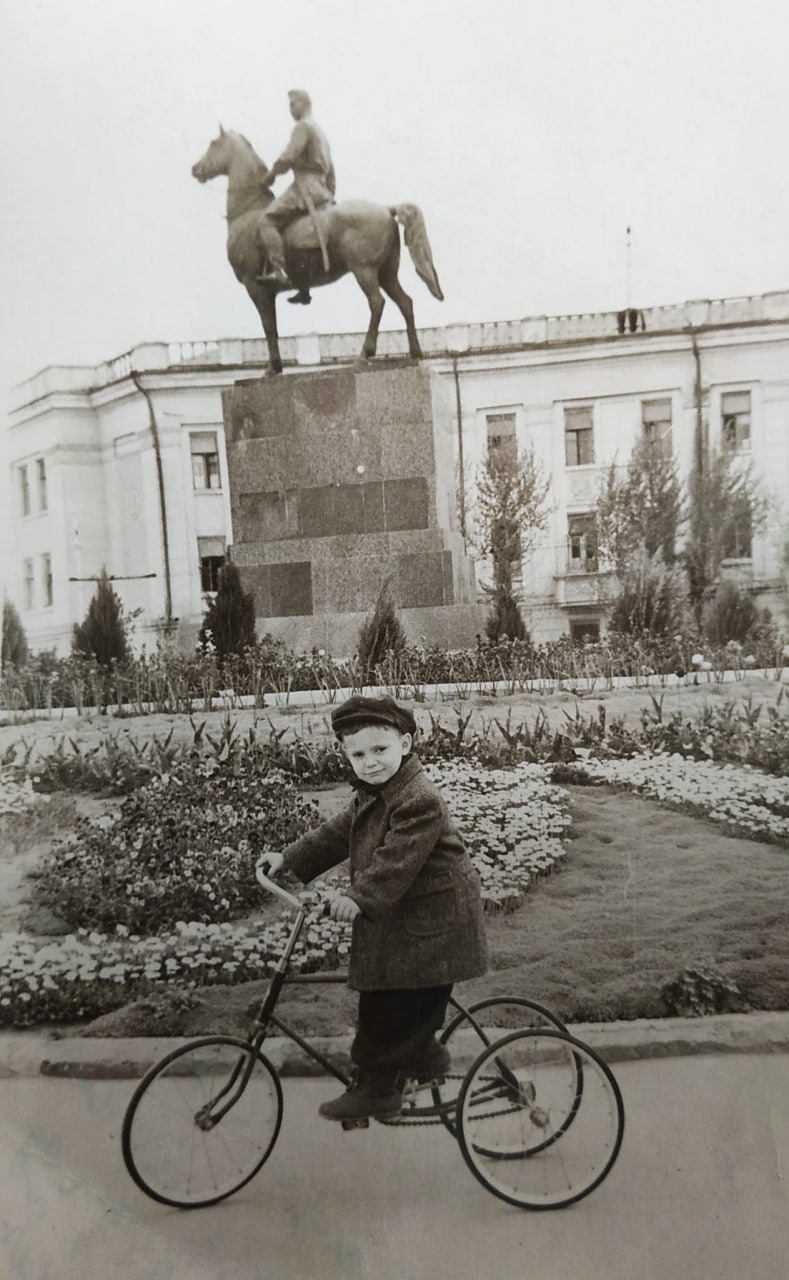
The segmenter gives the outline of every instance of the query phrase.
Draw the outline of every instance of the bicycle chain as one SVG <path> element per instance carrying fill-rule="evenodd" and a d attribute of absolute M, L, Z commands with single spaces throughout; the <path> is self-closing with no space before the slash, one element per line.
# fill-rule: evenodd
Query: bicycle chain
<path fill-rule="evenodd" d="M 399 1127 L 433 1125 L 444 1123 L 452 1112 L 448 1108 L 446 1118 L 439 1115 L 424 1116 L 417 1110 L 410 1113 L 402 1112 L 397 1115 L 388 1117 L 383 1116 L 375 1117 L 378 1123 L 394 1127 Z M 474 1120 L 487 1120 L 510 1114 L 513 1109 L 511 1104 L 504 1109 L 475 1115 Z M 466 1078 L 462 1075 L 444 1078 L 455 1079 L 461 1082 Z M 414 1093 L 419 1091 L 414 1089 Z"/>

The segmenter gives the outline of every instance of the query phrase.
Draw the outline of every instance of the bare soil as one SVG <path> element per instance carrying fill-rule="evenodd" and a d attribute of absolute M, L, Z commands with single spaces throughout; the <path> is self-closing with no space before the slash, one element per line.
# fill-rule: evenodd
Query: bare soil
<path fill-rule="evenodd" d="M 638 727 L 642 711 L 653 712 L 655 699 L 660 703 L 665 720 L 677 710 L 688 720 L 696 720 L 707 706 L 722 707 L 730 702 L 775 705 L 787 682 L 759 676 L 721 683 L 709 682 L 704 674 L 696 682 L 660 687 L 586 690 L 567 688 L 544 692 L 491 695 L 487 693 L 467 695 L 462 689 L 430 701 L 411 703 L 421 729 L 430 732 L 431 714 L 449 727 L 456 728 L 458 715 L 472 714 L 472 727 L 499 721 L 505 724 L 509 712 L 513 727 L 526 719 L 531 725 L 542 711 L 556 731 L 566 725 L 566 716 L 597 717 L 602 706 L 609 724 L 614 717 L 623 717 L 627 726 Z M 139 745 L 155 737 L 162 741 L 172 732 L 174 742 L 191 742 L 195 726 L 205 723 L 205 733 L 216 737 L 228 718 L 240 735 L 254 727 L 263 740 L 271 729 L 289 729 L 302 738 L 318 740 L 331 738 L 330 717 L 331 707 L 317 695 L 311 705 L 204 711 L 195 711 L 191 718 L 184 715 L 155 714 L 135 717 L 54 712 L 51 716 L 41 713 L 17 723 L 0 723 L 0 760 L 9 748 L 18 744 L 33 748 L 31 758 L 51 752 L 63 741 L 68 752 L 71 740 L 83 751 L 110 738 L 129 738 Z"/>

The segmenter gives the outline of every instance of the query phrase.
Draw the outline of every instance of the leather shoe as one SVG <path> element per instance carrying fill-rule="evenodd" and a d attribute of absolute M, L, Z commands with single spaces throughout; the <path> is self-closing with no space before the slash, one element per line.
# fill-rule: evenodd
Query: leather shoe
<path fill-rule="evenodd" d="M 402 1098 L 401 1091 L 394 1087 L 385 1093 L 378 1094 L 372 1093 L 363 1087 L 353 1086 L 342 1095 L 319 1106 L 319 1113 L 322 1117 L 337 1121 L 353 1121 L 372 1117 L 397 1115 L 401 1110 Z"/>

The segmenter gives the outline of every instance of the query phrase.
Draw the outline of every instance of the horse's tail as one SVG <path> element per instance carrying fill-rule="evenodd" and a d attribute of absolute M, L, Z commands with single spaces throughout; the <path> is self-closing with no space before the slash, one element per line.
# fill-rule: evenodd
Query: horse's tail
<path fill-rule="evenodd" d="M 390 211 L 397 221 L 403 225 L 405 244 L 409 251 L 417 273 L 425 283 L 432 294 L 439 300 L 445 300 L 432 259 L 432 255 L 424 218 L 420 209 L 412 203 L 404 203 L 391 207 Z"/>

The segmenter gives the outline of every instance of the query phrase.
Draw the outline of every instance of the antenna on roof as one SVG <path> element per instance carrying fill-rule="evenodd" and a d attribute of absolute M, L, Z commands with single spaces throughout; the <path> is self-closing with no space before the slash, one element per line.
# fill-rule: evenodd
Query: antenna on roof
<path fill-rule="evenodd" d="M 631 293 L 631 227 L 627 225 L 626 232 L 626 308 L 630 309 Z"/>

